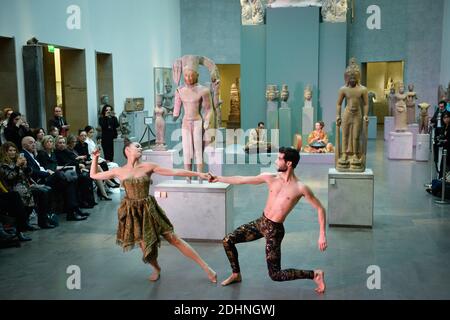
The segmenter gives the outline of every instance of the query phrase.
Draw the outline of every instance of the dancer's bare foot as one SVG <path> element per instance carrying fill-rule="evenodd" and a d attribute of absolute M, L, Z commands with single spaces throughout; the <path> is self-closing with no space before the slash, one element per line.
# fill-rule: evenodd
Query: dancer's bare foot
<path fill-rule="evenodd" d="M 324 276 L 324 272 L 321 270 L 318 270 L 314 271 L 314 281 L 317 285 L 317 288 L 314 290 L 319 294 L 323 294 L 325 291 L 326 285 L 325 287 Z"/>
<path fill-rule="evenodd" d="M 217 274 L 214 270 L 209 267 L 207 267 L 207 271 L 206 271 L 208 275 L 209 280 L 213 283 L 217 283 Z"/>
<path fill-rule="evenodd" d="M 154 282 L 158 280 L 159 280 L 160 276 L 160 271 L 162 270 L 155 269 L 152 273 L 149 278 L 150 281 Z"/>
<path fill-rule="evenodd" d="M 221 283 L 223 287 L 231 284 L 234 283 L 241 282 L 242 280 L 240 273 L 232 273 L 230 277 L 225 280 Z"/>

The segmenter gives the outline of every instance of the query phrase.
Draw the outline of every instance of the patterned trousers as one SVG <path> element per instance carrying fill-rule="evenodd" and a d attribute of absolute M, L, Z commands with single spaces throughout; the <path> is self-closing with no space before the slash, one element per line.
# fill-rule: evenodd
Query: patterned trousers
<path fill-rule="evenodd" d="M 263 215 L 263 216 L 256 220 L 238 227 L 235 231 L 227 235 L 223 240 L 223 244 L 228 258 L 230 262 L 233 273 L 240 273 L 238 254 L 235 244 L 240 243 L 253 241 L 264 237 L 266 240 L 266 259 L 270 278 L 275 281 L 287 281 L 299 279 L 314 279 L 314 270 L 309 270 L 287 269 L 281 271 L 281 245 L 285 232 L 284 227 L 282 223 L 276 223 L 270 220 Z"/>

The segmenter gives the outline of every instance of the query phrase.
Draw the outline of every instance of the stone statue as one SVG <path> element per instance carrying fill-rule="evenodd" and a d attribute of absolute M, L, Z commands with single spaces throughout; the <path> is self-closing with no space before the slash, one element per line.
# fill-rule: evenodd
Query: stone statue
<path fill-rule="evenodd" d="M 278 85 L 267 85 L 266 94 L 266 100 L 269 101 L 276 101 L 279 97 L 279 92 L 277 86 Z"/>
<path fill-rule="evenodd" d="M 235 82 L 231 85 L 230 94 L 230 112 L 227 125 L 229 129 L 230 128 L 235 129 L 240 128 L 240 96 L 238 88 Z"/>
<path fill-rule="evenodd" d="M 162 96 L 162 105 L 168 112 L 168 114 L 172 114 L 173 112 L 173 101 L 174 95 L 172 92 L 172 85 L 168 79 L 167 79 L 166 83 L 164 86 L 164 92 Z"/>
<path fill-rule="evenodd" d="M 374 92 L 370 91 L 369 91 L 368 95 L 369 103 L 369 116 L 374 116 L 374 104 L 377 100 L 376 99 L 376 94 Z"/>
<path fill-rule="evenodd" d="M 304 107 L 312 107 L 312 90 L 310 85 L 307 85 L 304 90 Z"/>
<path fill-rule="evenodd" d="M 102 108 L 106 105 L 110 105 L 110 100 L 108 95 L 105 94 L 100 97 L 100 103 L 101 101 L 98 111 L 98 115 L 101 115 Z"/>
<path fill-rule="evenodd" d="M 336 171 L 343 171 L 364 172 L 366 163 L 366 151 L 368 134 L 368 93 L 367 88 L 359 84 L 361 75 L 359 66 L 357 65 L 356 60 L 352 57 L 345 73 L 346 85 L 339 90 L 339 95 L 337 103 L 336 132 Z M 345 98 L 346 104 L 342 119 L 341 117 L 341 106 Z M 340 140 L 340 131 L 342 125 L 342 147 Z"/>
<path fill-rule="evenodd" d="M 121 111 L 123 112 L 120 114 L 118 119 L 119 123 L 119 131 L 121 132 L 121 136 L 124 137 L 128 137 L 131 131 L 130 126 L 128 121 L 127 116 L 125 111 Z"/>
<path fill-rule="evenodd" d="M 213 95 L 213 103 L 215 115 L 215 127 L 218 128 L 222 128 L 222 111 L 221 109 L 223 102 L 220 98 L 220 80 L 217 80 L 212 83 L 211 84 L 211 91 Z"/>
<path fill-rule="evenodd" d="M 278 100 L 280 96 L 280 94 L 278 90 L 277 85 L 267 85 L 266 93 L 267 107 L 266 111 L 267 127 L 268 130 L 275 129 L 279 129 L 279 121 L 278 106 L 279 108 Z"/>
<path fill-rule="evenodd" d="M 385 90 L 385 92 L 386 98 L 390 93 L 392 88 L 394 88 L 394 92 L 395 90 L 395 85 L 394 80 L 390 77 L 389 76 Z"/>
<path fill-rule="evenodd" d="M 393 85 L 390 89 L 389 93 L 387 96 L 387 98 L 389 106 L 389 116 L 393 116 L 395 115 L 395 111 L 396 95 L 395 88 Z"/>
<path fill-rule="evenodd" d="M 163 95 L 158 94 L 156 97 L 156 105 L 154 109 L 155 125 L 156 135 L 156 139 L 155 146 L 151 149 L 158 151 L 166 151 L 165 136 L 165 116 L 167 112 L 167 111 L 163 105 Z"/>
<path fill-rule="evenodd" d="M 396 95 L 395 111 L 394 115 L 395 119 L 395 131 L 398 132 L 403 132 L 408 130 L 407 121 L 407 104 L 406 106 L 407 95 L 405 92 L 404 84 L 400 82 L 399 87 L 399 91 Z"/>
<path fill-rule="evenodd" d="M 323 21 L 328 22 L 336 23 L 341 22 L 346 22 L 347 12 L 347 0 L 323 0 L 323 3 L 321 13 L 322 13 Z"/>
<path fill-rule="evenodd" d="M 240 1 L 241 5 L 241 21 L 242 25 L 252 25 L 252 8 L 249 2 L 249 0 L 242 0 Z"/>
<path fill-rule="evenodd" d="M 288 86 L 285 84 L 282 85 L 282 89 L 281 93 L 280 98 L 282 102 L 287 102 L 288 98 L 289 100 L 289 95 Z"/>
<path fill-rule="evenodd" d="M 182 105 L 184 109 L 184 116 L 182 120 L 182 138 L 184 165 L 185 170 L 192 170 L 192 162 L 193 158 L 197 168 L 197 172 L 203 172 L 203 141 L 209 143 L 207 131 L 210 127 L 210 120 L 214 106 L 211 96 L 211 89 L 198 83 L 198 68 L 200 64 L 206 66 L 210 72 L 212 84 L 219 80 L 219 73 L 217 68 L 213 61 L 203 56 L 187 55 L 175 61 L 172 69 L 174 80 L 177 86 L 183 73 L 185 85 L 179 86 L 175 93 L 175 99 L 173 115 L 175 118 L 179 117 Z M 190 184 L 190 178 L 186 179 Z M 204 111 L 202 118 L 201 110 Z M 205 129 L 205 134 L 202 133 Z"/>
<path fill-rule="evenodd" d="M 431 106 L 431 105 L 425 102 L 418 104 L 418 108 L 420 109 L 419 114 L 420 115 L 419 122 L 419 133 L 422 134 L 427 134 L 429 131 L 429 119 L 428 110 Z"/>
<path fill-rule="evenodd" d="M 253 25 L 257 25 L 264 24 L 265 10 L 264 6 L 262 5 L 261 0 L 251 0 L 252 18 L 252 23 Z"/>
<path fill-rule="evenodd" d="M 416 109 L 416 105 L 417 95 L 415 91 L 414 93 L 414 87 L 413 83 L 408 85 L 408 90 L 406 102 L 407 110 L 407 123 L 409 124 L 416 123 L 416 117 L 415 113 Z"/>

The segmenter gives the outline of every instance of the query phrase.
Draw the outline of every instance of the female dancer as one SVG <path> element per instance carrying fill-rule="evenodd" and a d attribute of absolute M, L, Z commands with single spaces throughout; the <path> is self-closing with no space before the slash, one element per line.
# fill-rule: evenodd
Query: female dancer
<path fill-rule="evenodd" d="M 155 269 L 148 280 L 155 281 L 159 279 L 161 270 L 157 260 L 158 250 L 161 235 L 171 244 L 181 251 L 186 256 L 196 262 L 207 274 L 211 282 L 216 283 L 217 275 L 198 254 L 192 247 L 174 233 L 173 226 L 153 196 L 149 195 L 150 178 L 153 173 L 166 176 L 198 177 L 207 180 L 210 176 L 205 173 L 197 173 L 192 171 L 163 168 L 153 163 L 139 163 L 142 155 L 142 148 L 140 144 L 126 139 L 124 146 L 124 154 L 127 159 L 127 165 L 104 172 L 97 172 L 97 164 L 100 153 L 97 149 L 93 153 L 93 159 L 90 171 L 91 178 L 103 180 L 117 178 L 122 182 L 126 192 L 126 196 L 122 201 L 118 210 L 119 223 L 117 233 L 117 244 L 122 246 L 125 252 L 132 249 L 139 244 L 143 252 L 143 261 L 150 264 Z"/>

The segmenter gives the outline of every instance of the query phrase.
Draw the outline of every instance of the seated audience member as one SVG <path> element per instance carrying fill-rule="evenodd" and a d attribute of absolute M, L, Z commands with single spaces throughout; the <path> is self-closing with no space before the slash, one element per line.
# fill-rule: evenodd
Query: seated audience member
<path fill-rule="evenodd" d="M 258 153 L 262 152 L 266 153 L 270 153 L 272 148 L 271 144 L 267 142 L 267 135 L 264 122 L 259 122 L 257 128 L 251 129 L 248 143 L 245 147 L 245 152 L 250 153 Z"/>
<path fill-rule="evenodd" d="M 27 221 L 34 208 L 38 214 L 38 226 L 45 229 L 53 228 L 55 226 L 49 222 L 48 216 L 50 207 L 49 204 L 49 194 L 50 188 L 39 188 L 31 183 L 30 178 L 31 170 L 27 166 L 26 160 L 23 154 L 19 154 L 16 146 L 11 142 L 7 142 L 1 146 L 0 153 L 0 159 L 1 163 L 0 170 L 0 178 L 6 188 L 10 191 L 18 192 L 26 209 L 27 217 Z M 34 230 L 34 227 L 28 226 L 28 230 Z"/>
<path fill-rule="evenodd" d="M 46 134 L 44 129 L 42 128 L 38 128 L 34 130 L 33 135 L 34 138 L 36 142 L 36 149 L 38 152 L 42 150 L 43 150 L 42 143 L 42 141 L 44 137 Z"/>
<path fill-rule="evenodd" d="M 36 158 L 36 144 L 34 138 L 30 137 L 25 137 L 22 141 L 22 145 L 27 162 L 27 165 L 32 169 L 31 177 L 37 182 L 50 186 L 56 192 L 63 192 L 68 221 L 74 221 L 85 220 L 88 214 L 80 211 L 77 199 L 76 188 L 76 181 L 68 181 L 60 171 L 51 170 L 50 167 L 54 168 L 55 158 L 47 151 L 53 147 L 52 143 L 47 141 L 54 138 L 46 136 L 43 141 L 43 147 L 47 149 L 43 155 L 41 152 L 41 157 L 47 164 L 49 168 L 45 168 Z"/>
<path fill-rule="evenodd" d="M 333 145 L 328 141 L 328 136 L 324 129 L 325 124 L 321 120 L 315 124 L 315 129 L 309 134 L 308 139 L 308 145 L 304 147 L 304 152 L 309 153 L 333 153 L 334 149 Z"/>

